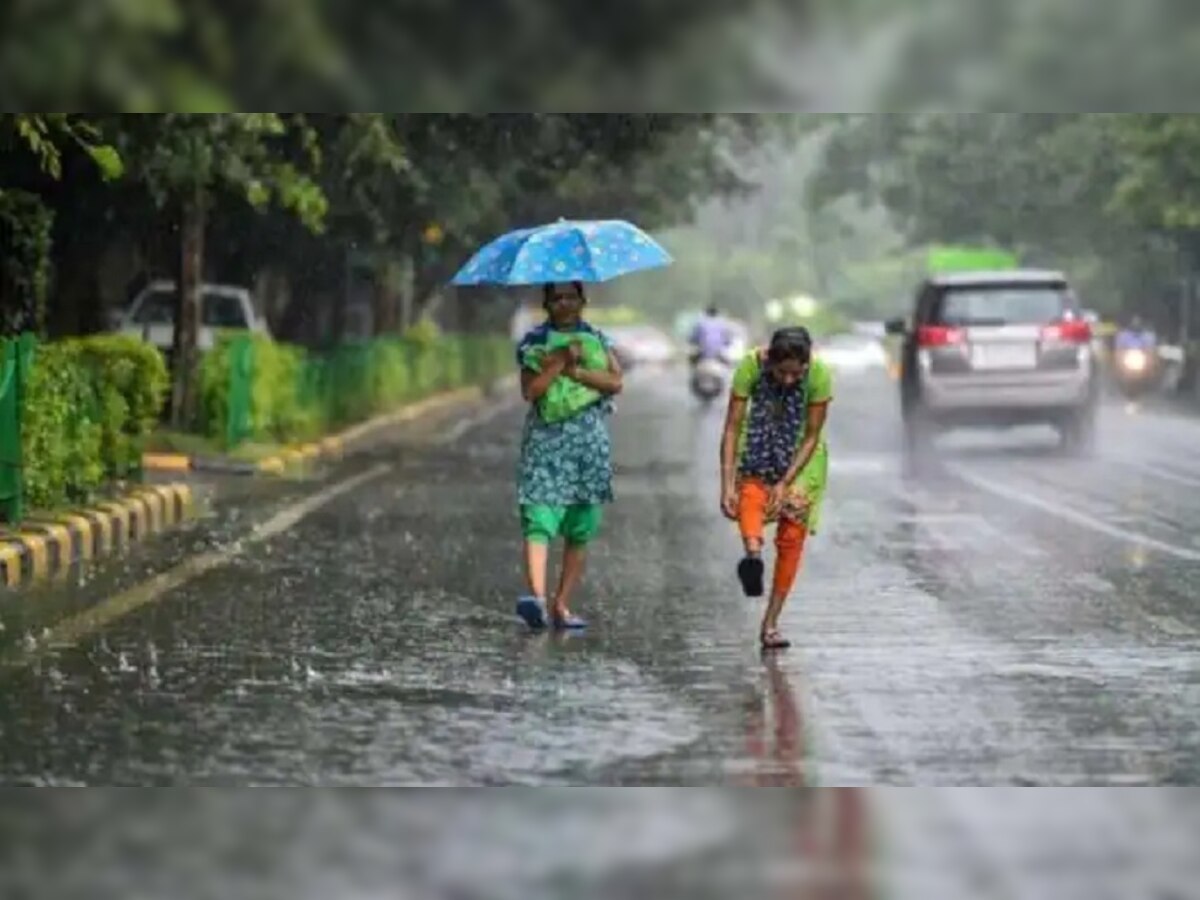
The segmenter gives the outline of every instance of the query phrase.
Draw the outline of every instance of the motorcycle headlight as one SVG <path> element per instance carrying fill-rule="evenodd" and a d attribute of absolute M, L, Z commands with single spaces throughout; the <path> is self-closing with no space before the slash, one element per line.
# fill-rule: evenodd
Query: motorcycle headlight
<path fill-rule="evenodd" d="M 1142 372 L 1147 368 L 1148 360 L 1144 351 L 1138 350 L 1126 351 L 1122 358 L 1122 366 L 1132 372 Z"/>

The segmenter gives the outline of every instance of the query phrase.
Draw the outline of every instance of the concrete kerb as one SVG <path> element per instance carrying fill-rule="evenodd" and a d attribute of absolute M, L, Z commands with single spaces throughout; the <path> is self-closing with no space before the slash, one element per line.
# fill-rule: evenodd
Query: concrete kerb
<path fill-rule="evenodd" d="M 484 387 L 474 386 L 441 393 L 378 416 L 317 441 L 298 445 L 254 462 L 217 457 L 191 457 L 173 454 L 144 454 L 143 468 L 155 471 L 191 471 L 216 474 L 281 476 L 321 460 L 339 460 L 359 447 L 366 439 L 383 430 L 456 405 L 472 402 L 514 385 L 516 378 L 506 377 Z"/>
<path fill-rule="evenodd" d="M 0 589 L 15 589 L 42 581 L 64 578 L 74 564 L 106 557 L 152 535 L 165 531 L 189 519 L 195 512 L 194 488 L 183 482 L 138 485 L 118 499 L 60 514 L 30 518 L 17 530 L 0 529 Z M 340 459 L 354 451 L 374 435 L 389 428 L 458 405 L 469 403 L 512 388 L 517 381 L 512 375 L 482 387 L 477 386 L 441 393 L 379 416 L 318 441 L 291 448 L 256 463 L 209 457 L 191 457 L 175 454 L 145 454 L 142 465 L 150 471 L 172 473 L 192 471 L 239 475 L 283 475 L 295 468 L 324 459 Z"/>
<path fill-rule="evenodd" d="M 194 501 L 191 487 L 181 482 L 163 485 L 140 485 L 118 499 L 83 509 L 61 514 L 34 517 L 24 522 L 16 531 L 0 531 L 0 588 L 16 589 L 39 582 L 64 578 L 74 564 L 104 557 L 150 536 L 171 529 L 194 515 Z"/>

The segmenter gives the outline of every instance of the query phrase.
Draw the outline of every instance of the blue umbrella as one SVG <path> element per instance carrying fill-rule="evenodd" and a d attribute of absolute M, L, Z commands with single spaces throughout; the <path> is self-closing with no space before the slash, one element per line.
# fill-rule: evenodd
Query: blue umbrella
<path fill-rule="evenodd" d="M 573 281 L 592 283 L 603 282 L 625 274 L 669 265 L 673 260 L 661 246 L 636 226 L 621 220 L 576 221 L 560 220 L 554 224 L 517 230 L 503 235 L 479 250 L 455 276 L 451 283 L 458 286 L 489 284 L 513 286 Z"/>

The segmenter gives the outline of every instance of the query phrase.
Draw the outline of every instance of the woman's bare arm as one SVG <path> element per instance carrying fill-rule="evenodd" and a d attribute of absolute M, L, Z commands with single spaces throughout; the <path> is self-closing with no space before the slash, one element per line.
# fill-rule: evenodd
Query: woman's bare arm
<path fill-rule="evenodd" d="M 732 486 L 736 479 L 736 461 L 737 445 L 748 402 L 746 398 L 731 394 L 723 428 L 720 450 L 721 478 L 723 487 Z"/>
<path fill-rule="evenodd" d="M 521 381 L 522 395 L 526 402 L 532 403 L 538 401 L 549 389 L 555 378 L 562 374 L 566 367 L 566 356 L 561 353 L 552 353 L 546 355 L 543 361 L 541 372 L 523 368 L 521 372 Z"/>
<path fill-rule="evenodd" d="M 782 483 L 786 485 L 792 484 L 798 475 L 810 461 L 817 448 L 827 417 L 828 403 L 818 403 L 809 405 L 807 412 L 804 437 Z"/>
<path fill-rule="evenodd" d="M 581 384 L 608 395 L 617 395 L 623 390 L 623 375 L 619 362 L 611 350 L 608 354 L 608 368 L 602 371 L 581 369 L 577 366 L 570 366 L 565 370 L 566 375 Z"/>

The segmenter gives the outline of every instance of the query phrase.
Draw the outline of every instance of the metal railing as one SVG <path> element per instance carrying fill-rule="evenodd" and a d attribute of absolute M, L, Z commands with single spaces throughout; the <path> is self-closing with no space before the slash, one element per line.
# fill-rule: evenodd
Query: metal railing
<path fill-rule="evenodd" d="M 36 344 L 33 334 L 24 334 L 19 337 L 0 339 L 0 521 L 19 522 L 24 514 L 23 489 L 22 418 L 25 392 Z"/>

